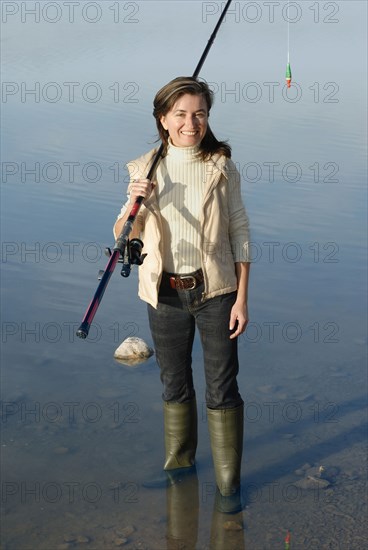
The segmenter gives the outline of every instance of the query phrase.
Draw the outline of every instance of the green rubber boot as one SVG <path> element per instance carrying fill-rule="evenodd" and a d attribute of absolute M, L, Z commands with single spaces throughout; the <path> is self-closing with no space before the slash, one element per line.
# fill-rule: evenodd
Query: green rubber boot
<path fill-rule="evenodd" d="M 165 446 L 165 459 L 164 470 L 157 476 L 143 482 L 143 486 L 153 489 L 156 488 L 163 488 L 182 483 L 190 478 L 191 476 L 196 475 L 195 456 L 197 445 L 197 414 L 196 399 L 184 403 L 164 402 L 164 424 Z"/>
<path fill-rule="evenodd" d="M 232 409 L 226 409 L 216 410 L 207 408 L 208 422 L 212 453 L 215 471 L 216 483 L 218 488 L 216 500 L 219 511 L 226 513 L 234 513 L 241 510 L 240 474 L 243 442 L 244 406 L 242 405 Z"/>
<path fill-rule="evenodd" d="M 173 470 L 173 469 L 190 467 L 194 465 L 197 445 L 197 414 L 196 399 L 191 399 L 193 400 L 183 403 L 164 402 L 164 422 L 165 444 L 165 458 L 164 470 Z"/>

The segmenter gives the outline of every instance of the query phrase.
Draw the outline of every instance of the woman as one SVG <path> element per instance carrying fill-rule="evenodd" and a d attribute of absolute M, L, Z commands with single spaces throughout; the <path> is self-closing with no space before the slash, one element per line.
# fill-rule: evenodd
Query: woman
<path fill-rule="evenodd" d="M 209 126 L 208 119 L 214 96 L 207 84 L 192 77 L 178 77 L 166 85 L 155 95 L 153 112 L 164 149 L 163 155 L 156 172 L 155 183 L 145 179 L 156 149 L 128 164 L 131 179 L 128 189 L 128 201 L 123 207 L 114 227 L 115 238 L 119 235 L 137 197 L 144 196 L 144 202 L 136 219 L 131 236 L 143 239 L 146 257 L 139 269 L 139 297 L 148 303 L 149 322 L 163 385 L 165 443 L 166 455 L 164 467 L 171 477 L 194 465 L 197 442 L 197 411 L 192 375 L 191 356 L 195 327 L 199 330 L 204 357 L 208 422 L 217 487 L 224 498 L 240 494 L 240 468 L 243 439 L 243 401 L 239 393 L 236 379 L 238 372 L 237 337 L 244 332 L 248 321 L 247 296 L 249 269 L 249 241 L 248 220 L 241 198 L 239 174 L 230 158 L 231 150 L 227 144 L 216 139 Z"/>

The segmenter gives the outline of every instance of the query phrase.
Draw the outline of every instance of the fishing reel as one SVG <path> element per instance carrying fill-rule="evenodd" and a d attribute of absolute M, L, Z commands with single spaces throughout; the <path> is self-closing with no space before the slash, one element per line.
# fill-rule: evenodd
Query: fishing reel
<path fill-rule="evenodd" d="M 138 238 L 134 238 L 128 241 L 124 250 L 124 254 L 119 257 L 118 263 L 122 263 L 121 275 L 124 277 L 129 277 L 131 270 L 131 265 L 142 265 L 143 261 L 147 254 L 142 254 L 143 242 Z M 106 256 L 110 257 L 112 254 L 111 248 L 107 247 L 106 246 L 105 251 Z M 101 279 L 105 271 L 101 270 L 100 269 L 98 276 L 98 280 L 102 280 Z"/>

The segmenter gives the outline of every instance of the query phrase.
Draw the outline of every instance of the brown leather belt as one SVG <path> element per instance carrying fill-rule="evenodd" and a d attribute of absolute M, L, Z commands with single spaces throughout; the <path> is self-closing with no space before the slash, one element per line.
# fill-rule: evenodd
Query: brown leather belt
<path fill-rule="evenodd" d="M 178 290 L 193 290 L 203 282 L 204 278 L 202 269 L 197 270 L 197 271 L 190 274 L 182 274 L 184 275 L 177 274 L 173 274 L 169 273 L 167 274 L 171 288 Z"/>

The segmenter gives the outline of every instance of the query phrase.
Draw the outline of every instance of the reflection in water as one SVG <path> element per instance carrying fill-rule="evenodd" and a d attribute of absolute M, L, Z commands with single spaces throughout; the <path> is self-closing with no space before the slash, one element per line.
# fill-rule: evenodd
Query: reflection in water
<path fill-rule="evenodd" d="M 195 470 L 191 476 L 184 478 L 183 483 L 175 483 L 167 488 L 166 493 L 167 519 L 167 546 L 168 550 L 173 550 L 186 549 L 190 550 L 195 549 L 198 537 L 199 509 L 199 496 L 198 479 Z"/>
<path fill-rule="evenodd" d="M 210 546 L 211 550 L 245 550 L 245 528 L 242 513 L 238 513 L 233 516 L 226 515 L 218 511 L 216 506 L 214 506 L 212 517 L 210 540 Z"/>
<path fill-rule="evenodd" d="M 195 472 L 180 483 L 173 484 L 166 489 L 167 525 L 166 537 L 168 550 L 193 550 L 197 549 L 200 510 L 199 495 L 199 483 L 197 476 Z M 245 550 L 243 517 L 241 512 L 233 515 L 224 514 L 220 511 L 215 497 L 210 528 L 208 535 L 208 547 L 212 550 Z"/>

